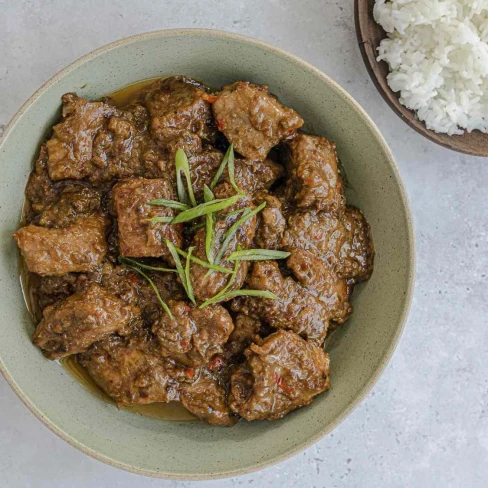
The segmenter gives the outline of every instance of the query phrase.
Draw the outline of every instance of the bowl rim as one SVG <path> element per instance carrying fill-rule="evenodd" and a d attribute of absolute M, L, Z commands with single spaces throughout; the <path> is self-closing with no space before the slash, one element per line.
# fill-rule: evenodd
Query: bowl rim
<path fill-rule="evenodd" d="M 385 370 L 398 344 L 406 324 L 412 303 L 415 283 L 416 263 L 415 241 L 412 214 L 407 193 L 396 161 L 385 139 L 371 118 L 353 97 L 327 75 L 313 65 L 282 49 L 261 40 L 235 33 L 221 30 L 198 28 L 176 28 L 151 31 L 123 38 L 100 47 L 82 56 L 58 72 L 33 93 L 12 118 L 5 128 L 4 132 L 0 138 L 0 149 L 17 122 L 29 107 L 53 84 L 84 63 L 96 57 L 120 46 L 158 37 L 185 36 L 199 35 L 232 40 L 262 48 L 286 58 L 306 70 L 320 77 L 322 81 L 332 87 L 346 102 L 350 103 L 374 133 L 391 166 L 395 181 L 398 186 L 407 228 L 409 259 L 407 264 L 409 268 L 407 288 L 405 292 L 405 302 L 393 340 L 381 358 L 377 370 L 359 394 L 329 426 L 319 429 L 313 437 L 276 458 L 256 464 L 250 467 L 205 474 L 168 473 L 143 469 L 123 463 L 109 456 L 101 454 L 76 439 L 60 428 L 43 414 L 34 403 L 20 388 L 0 358 L 0 371 L 12 389 L 28 409 L 47 427 L 55 434 L 75 448 L 87 455 L 106 464 L 132 473 L 162 479 L 198 481 L 218 479 L 249 474 L 277 464 L 294 456 L 309 447 L 334 430 L 364 400 Z"/>

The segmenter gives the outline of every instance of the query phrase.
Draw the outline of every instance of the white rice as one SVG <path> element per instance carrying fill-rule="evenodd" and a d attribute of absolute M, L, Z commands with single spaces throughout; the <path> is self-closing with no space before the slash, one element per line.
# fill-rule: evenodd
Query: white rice
<path fill-rule="evenodd" d="M 477 129 L 488 133 L 488 0 L 376 0 L 374 11 L 375 19 L 389 35 L 380 43 L 378 60 L 385 60 L 390 66 L 388 83 L 392 90 L 400 93 L 400 103 L 417 112 L 417 117 L 424 122 L 428 128 L 440 133 L 459 134 Z"/>

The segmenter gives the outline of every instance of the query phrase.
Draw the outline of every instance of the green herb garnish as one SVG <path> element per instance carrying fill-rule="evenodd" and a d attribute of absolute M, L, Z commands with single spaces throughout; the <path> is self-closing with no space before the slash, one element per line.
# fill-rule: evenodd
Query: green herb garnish
<path fill-rule="evenodd" d="M 203 203 L 195 207 L 182 212 L 172 220 L 173 224 L 191 221 L 197 218 L 208 214 L 213 213 L 233 205 L 242 197 L 241 193 L 225 199 L 218 199 L 208 202 Z"/>
<path fill-rule="evenodd" d="M 151 266 L 139 262 L 133 259 L 129 258 L 121 257 L 119 255 L 119 261 L 124 264 L 129 265 L 134 265 L 144 269 L 155 271 L 166 272 L 173 272 L 171 273 L 177 272 L 177 270 L 168 268 Z"/>
<path fill-rule="evenodd" d="M 235 179 L 235 158 L 233 149 L 233 145 L 229 146 L 232 148 L 230 152 L 228 162 L 228 166 L 229 180 L 232 186 L 237 193 L 240 194 L 242 193 L 238 186 L 237 185 Z"/>
<path fill-rule="evenodd" d="M 175 262 L 176 267 L 180 280 L 185 291 L 190 300 L 195 304 L 195 300 L 193 295 L 193 291 L 191 287 L 191 282 L 190 285 L 185 272 L 182 264 L 176 247 L 173 243 L 168 240 L 164 240 Z M 191 254 L 190 250 L 187 254 L 187 260 L 190 255 L 191 258 Z"/>
<path fill-rule="evenodd" d="M 263 249 L 247 249 L 249 250 L 236 251 L 229 255 L 226 260 L 231 261 L 250 260 L 248 261 L 269 260 L 284 259 L 290 256 L 291 253 L 282 251 Z"/>
<path fill-rule="evenodd" d="M 273 293 L 268 291 L 258 290 L 244 290 L 240 289 L 242 290 L 237 290 L 226 293 L 220 296 L 218 300 L 220 301 L 240 296 L 247 296 L 278 300 L 280 298 Z M 209 300 L 208 300 L 200 305 L 200 308 L 204 308 L 211 303 L 215 303 L 214 302 L 215 297 Z"/>
<path fill-rule="evenodd" d="M 209 263 L 213 264 L 214 262 L 213 245 L 215 233 L 214 227 L 215 225 L 215 215 L 212 213 L 210 213 L 205 216 L 206 221 L 205 222 L 206 233 L 205 238 L 205 242 L 206 256 Z M 214 194 L 206 184 L 203 191 L 204 197 L 204 201 L 207 203 L 211 201 L 215 200 Z"/>
<path fill-rule="evenodd" d="M 204 302 L 200 305 L 200 308 L 204 308 L 208 305 L 220 301 L 221 298 L 227 291 L 235 281 L 235 280 L 240 262 L 236 261 L 235 260 L 234 268 L 230 277 L 225 287 L 218 293 L 215 296 L 208 300 Z"/>
<path fill-rule="evenodd" d="M 230 274 L 233 272 L 227 268 L 206 262 L 192 255 L 190 260 L 195 263 L 198 264 L 203 267 L 216 271 Z M 186 258 L 189 254 L 183 250 L 176 248 L 176 250 L 178 254 Z"/>
<path fill-rule="evenodd" d="M 233 144 L 231 144 L 228 148 L 216 173 L 210 185 L 210 189 L 212 189 L 217 185 L 219 180 L 223 173 L 229 161 L 231 153 L 232 153 L 232 157 L 234 158 Z"/>
<path fill-rule="evenodd" d="M 164 199 L 156 199 L 149 201 L 148 204 L 154 206 L 161 206 L 170 208 L 181 211 L 188 210 L 189 206 L 183 203 L 174 200 Z"/>
<path fill-rule="evenodd" d="M 196 304 L 194 295 L 193 288 L 191 281 L 190 268 L 191 259 L 194 248 L 195 247 L 191 247 L 188 249 L 188 253 L 186 258 L 185 271 L 186 287 L 186 291 L 188 296 L 192 302 L 192 303 Z"/>
<path fill-rule="evenodd" d="M 144 277 L 148 282 L 152 288 L 155 293 L 158 300 L 164 310 L 173 321 L 174 317 L 171 311 L 168 306 L 163 300 L 161 297 L 158 289 L 154 283 L 149 276 L 140 269 L 135 266 L 129 265 L 127 264 L 125 265 L 138 273 Z"/>
<path fill-rule="evenodd" d="M 180 202 L 185 204 L 189 207 L 191 205 L 195 207 L 197 205 L 192 186 L 188 159 L 185 153 L 181 148 L 176 151 L 175 161 L 177 182 L 177 191 Z M 183 185 L 181 173 L 183 172 L 184 176 L 185 176 L 187 188 Z"/>
<path fill-rule="evenodd" d="M 215 260 L 216 265 L 220 263 L 229 244 L 232 238 L 239 228 L 247 221 L 262 210 L 266 206 L 266 202 L 263 203 L 251 211 L 248 207 L 245 211 L 241 218 L 236 221 L 226 232 L 224 235 L 224 240 L 222 244 Z"/>

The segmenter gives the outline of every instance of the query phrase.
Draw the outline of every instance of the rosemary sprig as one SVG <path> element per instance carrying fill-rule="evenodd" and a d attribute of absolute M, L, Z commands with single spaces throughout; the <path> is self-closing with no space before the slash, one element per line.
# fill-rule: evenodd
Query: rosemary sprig
<path fill-rule="evenodd" d="M 265 260 L 269 260 L 284 259 L 290 256 L 291 253 L 282 251 L 263 249 L 248 249 L 234 252 L 226 258 L 229 261 L 238 261 L 247 260 L 252 261 Z"/>
<path fill-rule="evenodd" d="M 174 320 L 174 317 L 171 311 L 168 306 L 161 297 L 158 289 L 154 283 L 149 276 L 140 269 L 135 266 L 130 265 L 126 263 L 126 266 L 135 271 L 145 278 L 148 282 L 152 288 L 159 302 L 164 310 L 170 318 L 170 319 Z M 123 262 L 122 259 L 121 262 Z"/>

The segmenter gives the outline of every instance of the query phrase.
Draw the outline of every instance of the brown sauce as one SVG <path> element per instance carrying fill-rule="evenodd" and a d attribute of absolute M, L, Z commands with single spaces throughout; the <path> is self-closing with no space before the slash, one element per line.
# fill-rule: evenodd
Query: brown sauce
<path fill-rule="evenodd" d="M 121 409 L 150 418 L 174 421 L 194 421 L 199 420 L 189 412 L 178 402 L 171 402 L 169 403 L 157 403 L 146 405 L 138 405 L 127 407 L 121 407 Z M 58 361 L 61 366 L 77 381 L 94 395 L 103 400 L 111 404 L 115 407 L 115 403 L 92 379 L 84 367 L 79 364 L 75 356 L 69 356 Z M 37 300 L 35 296 L 31 285 L 33 276 L 27 269 L 24 259 L 20 256 L 19 263 L 21 288 L 27 308 L 32 318 L 34 324 L 38 322 L 42 316 L 40 311 L 37 306 Z M 137 93 L 156 79 L 148 79 L 133 84 L 116 91 L 108 95 L 117 107 L 122 107 L 131 103 L 135 100 Z M 25 225 L 25 204 L 20 225 Z"/>

